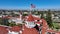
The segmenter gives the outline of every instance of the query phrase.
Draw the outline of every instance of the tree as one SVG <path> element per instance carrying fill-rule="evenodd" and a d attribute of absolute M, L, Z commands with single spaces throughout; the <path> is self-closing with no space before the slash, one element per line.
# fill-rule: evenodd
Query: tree
<path fill-rule="evenodd" d="M 23 14 L 23 16 L 27 16 L 29 14 Z"/>
<path fill-rule="evenodd" d="M 42 11 L 41 14 L 41 19 L 44 18 L 43 13 Z"/>
<path fill-rule="evenodd" d="M 49 27 L 53 27 L 53 25 L 51 17 L 51 11 L 49 10 L 48 9 L 47 16 L 46 20 L 49 26 Z"/>
<path fill-rule="evenodd" d="M 11 26 L 16 26 L 15 22 L 12 22 L 8 25 Z"/>
<path fill-rule="evenodd" d="M 2 18 L 0 18 L 0 24 L 2 24 L 3 20 L 2 22 Z"/>
<path fill-rule="evenodd" d="M 5 25 L 9 26 L 8 18 L 3 18 L 2 21 L 1 25 Z"/>

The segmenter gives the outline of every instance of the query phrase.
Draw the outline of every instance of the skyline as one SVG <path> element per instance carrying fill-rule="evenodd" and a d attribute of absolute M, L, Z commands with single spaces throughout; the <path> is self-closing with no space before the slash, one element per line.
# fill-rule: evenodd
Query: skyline
<path fill-rule="evenodd" d="M 32 0 L 34 1 L 30 0 L 0 0 L 0 9 L 30 9 L 30 5 L 31 3 L 35 5 L 37 7 L 34 9 L 60 9 L 60 0 Z"/>

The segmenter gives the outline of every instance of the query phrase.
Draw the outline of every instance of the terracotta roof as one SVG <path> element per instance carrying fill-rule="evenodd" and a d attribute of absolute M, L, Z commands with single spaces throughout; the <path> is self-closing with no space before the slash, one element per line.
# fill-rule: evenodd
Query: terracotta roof
<path fill-rule="evenodd" d="M 60 34 L 60 32 L 52 30 L 47 30 L 47 32 L 56 33 L 56 34 Z"/>
<path fill-rule="evenodd" d="M 32 15 L 33 14 L 30 14 L 27 19 L 27 21 L 34 21 L 34 19 Z"/>
<path fill-rule="evenodd" d="M 0 26 L 0 34 L 8 34 L 8 30 L 4 27 Z"/>
<path fill-rule="evenodd" d="M 42 23 L 38 21 L 38 22 L 35 23 L 40 24 Z"/>
<path fill-rule="evenodd" d="M 57 31 L 51 30 L 47 30 L 47 32 L 55 32 Z"/>
<path fill-rule="evenodd" d="M 45 19 L 42 19 L 43 25 L 43 27 L 48 28 L 48 25 Z"/>
<path fill-rule="evenodd" d="M 33 16 L 34 20 L 40 20 L 40 18 L 36 17 Z"/>
<path fill-rule="evenodd" d="M 19 32 L 21 28 L 20 26 L 14 26 L 9 30 L 12 31 Z"/>
<path fill-rule="evenodd" d="M 11 18 L 13 16 L 7 16 L 7 18 Z"/>
<path fill-rule="evenodd" d="M 23 29 L 22 34 L 39 34 L 39 32 L 34 28 L 30 28 L 24 27 L 24 31 Z"/>
<path fill-rule="evenodd" d="M 26 16 L 25 15 L 25 20 L 29 21 L 33 21 L 40 20 L 40 18 L 34 16 L 33 17 L 31 13 L 30 15 Z"/>

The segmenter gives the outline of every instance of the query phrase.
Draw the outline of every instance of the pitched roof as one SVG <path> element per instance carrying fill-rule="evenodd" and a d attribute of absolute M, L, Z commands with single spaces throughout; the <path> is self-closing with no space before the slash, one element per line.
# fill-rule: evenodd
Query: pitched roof
<path fill-rule="evenodd" d="M 40 20 L 40 18 L 36 17 L 33 18 L 36 20 Z"/>
<path fill-rule="evenodd" d="M 8 34 L 8 30 L 4 27 L 0 26 L 0 34 Z"/>
<path fill-rule="evenodd" d="M 30 14 L 27 19 L 27 21 L 34 21 L 34 19 L 32 15 L 33 14 Z"/>
<path fill-rule="evenodd" d="M 22 34 L 39 34 L 37 30 L 34 28 L 28 28 L 24 26 L 24 31 L 23 29 Z"/>
<path fill-rule="evenodd" d="M 38 17 L 32 16 L 32 14 L 27 15 L 29 16 L 25 16 L 25 20 L 30 21 L 30 20 L 33 21 L 40 20 L 40 18 Z"/>
<path fill-rule="evenodd" d="M 12 31 L 19 32 L 21 28 L 20 26 L 14 26 L 9 30 Z"/>
<path fill-rule="evenodd" d="M 35 23 L 40 24 L 42 23 L 38 21 L 38 22 Z"/>
<path fill-rule="evenodd" d="M 47 32 L 58 34 L 60 34 L 60 32 L 52 30 L 47 30 Z"/>

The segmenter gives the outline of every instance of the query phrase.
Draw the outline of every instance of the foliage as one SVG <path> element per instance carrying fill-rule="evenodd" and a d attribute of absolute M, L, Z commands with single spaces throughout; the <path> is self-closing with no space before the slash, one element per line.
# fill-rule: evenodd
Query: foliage
<path fill-rule="evenodd" d="M 17 25 L 13 22 L 9 24 L 9 26 L 13 26 Z"/>
<path fill-rule="evenodd" d="M 51 18 L 51 14 L 50 9 L 47 13 L 47 17 L 46 20 L 49 26 L 49 27 L 53 27 L 52 19 Z"/>
<path fill-rule="evenodd" d="M 23 14 L 23 16 L 27 16 L 29 14 Z"/>
<path fill-rule="evenodd" d="M 60 29 L 60 25 L 57 25 L 60 23 L 53 23 L 54 28 L 53 26 L 53 28 L 58 29 Z"/>
<path fill-rule="evenodd" d="M 2 18 L 0 18 L 0 24 L 2 24 Z"/>
<path fill-rule="evenodd" d="M 45 13 L 41 12 L 41 16 L 42 14 L 41 18 L 44 18 L 43 14 Z"/>

